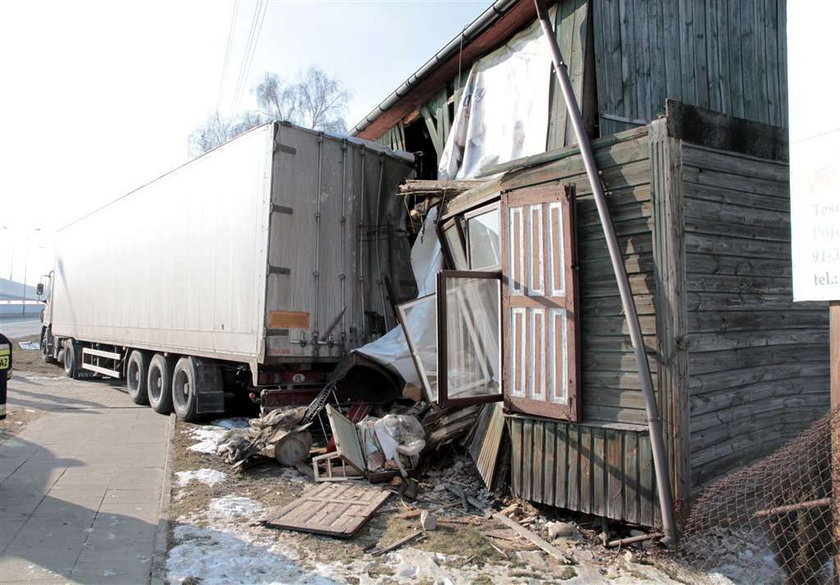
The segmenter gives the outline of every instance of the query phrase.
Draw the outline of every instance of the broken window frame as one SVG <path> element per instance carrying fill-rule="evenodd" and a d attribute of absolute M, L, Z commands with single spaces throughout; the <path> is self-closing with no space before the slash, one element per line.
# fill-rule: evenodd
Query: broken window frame
<path fill-rule="evenodd" d="M 458 217 L 453 217 L 441 222 L 438 229 L 441 245 L 447 265 L 452 269 L 459 270 L 467 270 L 469 266 L 469 260 L 465 240 L 465 236 L 461 222 Z M 448 235 L 452 229 L 457 237 L 457 242 L 452 242 Z M 454 249 L 453 244 L 458 248 Z"/>
<path fill-rule="evenodd" d="M 496 271 L 501 271 L 502 265 L 501 215 L 500 202 L 498 200 L 492 203 L 485 204 L 467 211 L 463 214 L 463 224 L 462 231 L 464 239 L 466 251 L 466 262 L 470 271 L 481 271 L 485 272 Z M 473 263 L 473 256 L 470 222 L 481 216 L 489 214 L 495 212 L 497 213 L 499 223 L 497 232 L 498 242 L 497 254 L 498 258 L 496 264 L 483 266 L 475 266 Z"/>
<path fill-rule="evenodd" d="M 501 272 L 472 271 L 464 270 L 445 270 L 438 273 L 437 292 L 437 331 L 438 353 L 438 377 L 437 381 L 438 403 L 445 407 L 454 407 L 502 401 L 504 397 L 503 374 L 502 331 L 502 277 Z M 497 375 L 499 387 L 497 394 L 479 395 L 463 398 L 450 398 L 448 372 L 449 374 L 447 329 L 446 325 L 449 311 L 447 303 L 446 284 L 448 279 L 484 279 L 497 281 L 498 285 L 499 316 L 497 320 L 498 333 L 496 338 L 498 342 L 495 348 L 497 355 Z M 471 335 L 473 344 L 486 350 L 477 356 L 482 360 L 488 353 L 481 339 L 472 331 Z"/>
<path fill-rule="evenodd" d="M 422 385 L 424 394 L 430 403 L 438 402 L 439 392 L 439 382 L 440 378 L 439 371 L 434 372 L 435 378 L 435 387 L 433 392 L 428 377 L 429 373 L 423 364 L 420 355 L 420 350 L 412 336 L 408 324 L 408 320 L 406 311 L 422 303 L 431 301 L 435 313 L 433 319 L 436 329 L 435 342 L 435 349 L 436 353 L 435 360 L 436 366 L 439 362 L 437 356 L 437 326 L 438 328 L 436 293 L 431 293 L 400 304 L 396 306 L 398 318 L 408 345 L 412 359 L 414 363 Z"/>

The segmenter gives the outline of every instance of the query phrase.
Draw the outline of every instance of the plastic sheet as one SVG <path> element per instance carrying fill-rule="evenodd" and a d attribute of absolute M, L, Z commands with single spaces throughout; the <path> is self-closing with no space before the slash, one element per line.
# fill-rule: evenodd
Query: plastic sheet
<path fill-rule="evenodd" d="M 483 167 L 512 160 L 545 151 L 548 131 L 551 60 L 549 49 L 541 35 L 538 21 L 499 49 L 477 61 L 472 67 L 453 121 L 453 125 L 439 162 L 438 179 L 466 179 L 475 177 Z"/>

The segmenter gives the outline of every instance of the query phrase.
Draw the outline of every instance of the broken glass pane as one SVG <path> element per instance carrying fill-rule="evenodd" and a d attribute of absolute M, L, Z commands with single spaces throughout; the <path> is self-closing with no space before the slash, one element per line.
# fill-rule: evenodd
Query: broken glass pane
<path fill-rule="evenodd" d="M 471 217 L 467 221 L 467 230 L 469 243 L 470 269 L 475 270 L 491 270 L 500 269 L 501 265 L 500 254 L 500 221 L 499 210 L 496 208 L 481 214 Z"/>
<path fill-rule="evenodd" d="M 431 402 L 438 402 L 437 345 L 436 295 L 432 294 L 396 306 L 410 350 L 427 398 Z"/>

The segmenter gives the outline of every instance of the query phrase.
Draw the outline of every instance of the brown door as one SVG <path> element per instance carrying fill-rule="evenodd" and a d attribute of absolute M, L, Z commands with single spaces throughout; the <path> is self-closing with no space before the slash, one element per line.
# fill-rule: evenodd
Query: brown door
<path fill-rule="evenodd" d="M 574 263 L 574 186 L 553 184 L 508 192 L 502 196 L 503 366 L 503 387 L 506 406 L 512 411 L 558 419 L 578 421 L 580 417 L 580 402 L 578 394 L 577 325 L 576 289 Z"/>

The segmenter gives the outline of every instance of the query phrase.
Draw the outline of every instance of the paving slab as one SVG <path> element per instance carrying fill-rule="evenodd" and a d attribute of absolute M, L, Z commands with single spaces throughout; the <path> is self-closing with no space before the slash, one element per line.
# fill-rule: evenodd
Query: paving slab
<path fill-rule="evenodd" d="M 161 499 L 166 490 L 165 468 L 169 437 L 169 420 L 146 407 L 134 405 L 121 387 L 108 383 L 44 377 L 21 377 L 18 373 L 9 383 L 9 403 L 14 406 L 16 399 L 46 411 L 45 415 L 29 423 L 20 434 L 0 443 L 0 585 L 20 583 L 121 583 L 149 583 L 161 511 Z"/>

